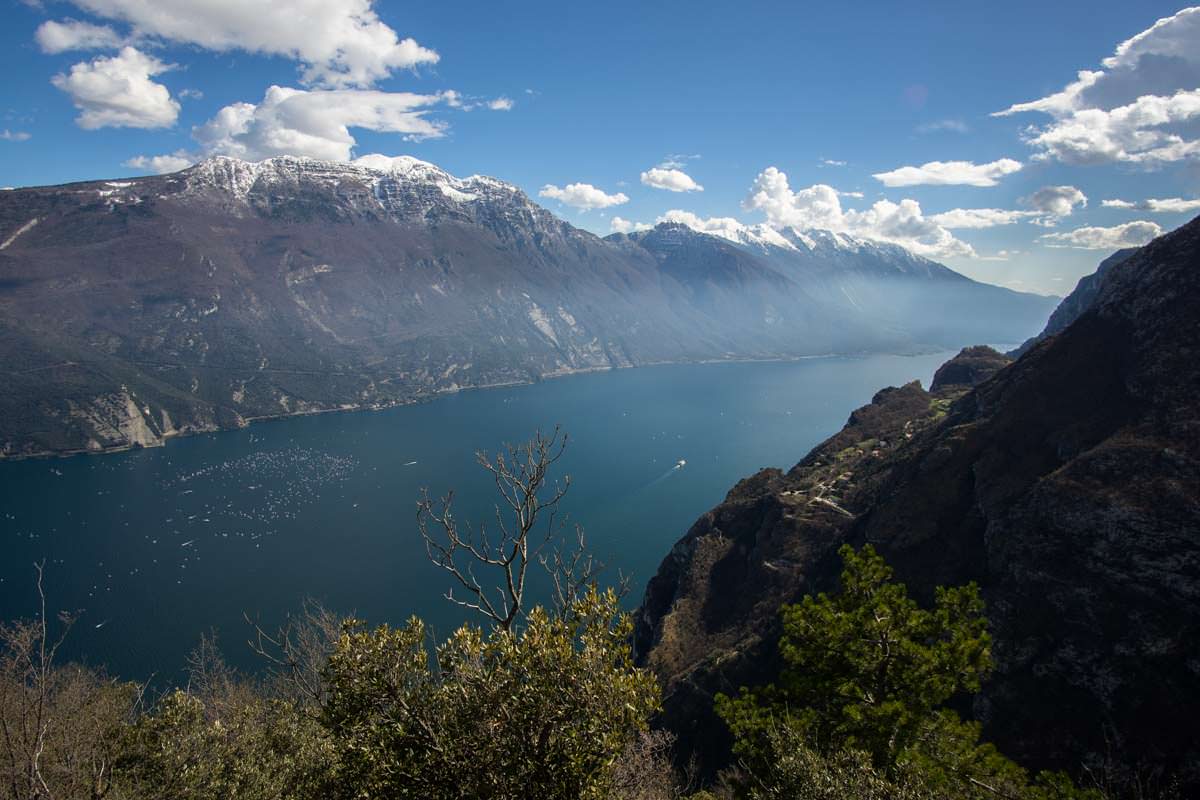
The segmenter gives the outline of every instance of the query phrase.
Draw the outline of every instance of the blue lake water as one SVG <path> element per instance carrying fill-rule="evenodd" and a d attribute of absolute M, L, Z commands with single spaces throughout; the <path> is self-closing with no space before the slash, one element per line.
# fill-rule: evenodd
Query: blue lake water
<path fill-rule="evenodd" d="M 609 566 L 632 575 L 632 605 L 673 543 L 738 480 L 765 466 L 790 467 L 883 387 L 920 379 L 925 386 L 948 353 L 919 356 L 878 356 L 782 362 L 665 366 L 568 377 L 528 386 L 465 392 L 424 404 L 377 412 L 330 414 L 259 423 L 240 431 L 178 439 L 161 448 L 110 455 L 0 463 L 0 620 L 31 615 L 36 610 L 33 563 L 44 559 L 50 607 L 81 612 L 64 652 L 127 677 L 174 676 L 203 632 L 215 631 L 231 663 L 252 668 L 244 613 L 273 626 L 308 597 L 373 622 L 399 622 L 417 613 L 445 634 L 464 617 L 444 599 L 448 577 L 429 564 L 415 526 L 415 502 L 421 489 L 458 491 L 457 517 L 478 519 L 492 507 L 491 480 L 474 462 L 474 451 L 528 439 L 534 430 L 561 424 L 572 438 L 560 470 L 573 478 L 564 508 L 587 529 L 590 546 Z"/>

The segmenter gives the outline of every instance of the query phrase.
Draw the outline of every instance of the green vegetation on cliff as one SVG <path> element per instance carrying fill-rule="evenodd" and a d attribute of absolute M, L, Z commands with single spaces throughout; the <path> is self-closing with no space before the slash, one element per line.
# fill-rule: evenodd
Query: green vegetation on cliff
<path fill-rule="evenodd" d="M 550 474 L 566 443 L 557 431 L 478 462 L 493 475 L 501 500 L 494 533 L 467 524 L 452 514 L 453 496 L 418 501 L 419 526 L 433 561 L 450 575 L 460 594 L 448 598 L 482 615 L 484 625 L 465 624 L 436 646 L 420 619 L 372 628 L 311 604 L 275 634 L 255 628 L 252 645 L 268 666 L 259 676 L 240 675 L 226 665 L 214 640 L 204 639 L 189 662 L 187 684 L 151 698 L 148 687 L 110 679 L 96 670 L 54 661 L 73 620 L 63 615 L 55 625 L 43 607 L 36 619 L 0 625 L 0 798 L 15 800 L 366 800 L 373 798 L 538 800 L 679 800 L 695 789 L 694 772 L 672 766 L 673 734 L 649 729 L 660 707 L 660 688 L 653 674 L 633 663 L 631 617 L 620 609 L 620 590 L 600 587 L 580 531 L 569 549 L 557 509 L 571 483 L 554 483 Z M 931 609 L 919 607 L 874 549 L 843 547 L 840 592 L 810 596 L 782 609 L 781 670 L 773 684 L 715 701 L 735 736 L 739 764 L 710 789 L 691 796 L 835 800 L 934 800 L 1004 798 L 1020 800 L 1101 800 L 1103 793 L 1078 790 L 1064 774 L 1030 775 L 980 738 L 980 725 L 963 720 L 947 705 L 980 688 L 991 667 L 991 639 L 976 585 L 938 589 Z M 547 568 L 555 591 L 548 606 L 531 603 L 525 587 L 530 564 Z"/>
<path fill-rule="evenodd" d="M 958 695 L 978 691 L 991 668 L 991 642 L 977 585 L 937 588 L 933 609 L 921 609 L 870 544 L 857 551 L 845 544 L 839 551 L 844 564 L 838 593 L 810 595 L 782 609 L 783 633 L 779 646 L 783 666 L 776 682 L 735 696 L 717 695 L 717 710 L 735 735 L 734 750 L 745 772 L 734 781 L 751 798 L 997 798 L 1028 800 L 1099 800 L 1099 793 L 1077 790 L 1065 775 L 1046 773 L 1031 783 L 1025 770 L 980 739 L 980 725 L 962 720 L 944 705 Z"/>

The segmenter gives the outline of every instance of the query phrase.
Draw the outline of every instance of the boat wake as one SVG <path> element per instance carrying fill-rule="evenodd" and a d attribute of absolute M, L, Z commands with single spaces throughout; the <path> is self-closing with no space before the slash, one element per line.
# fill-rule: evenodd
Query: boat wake
<path fill-rule="evenodd" d="M 685 467 L 687 463 L 685 459 L 680 459 L 677 463 L 661 475 L 650 482 L 643 488 L 648 489 L 658 484 L 667 479 L 681 470 Z"/>

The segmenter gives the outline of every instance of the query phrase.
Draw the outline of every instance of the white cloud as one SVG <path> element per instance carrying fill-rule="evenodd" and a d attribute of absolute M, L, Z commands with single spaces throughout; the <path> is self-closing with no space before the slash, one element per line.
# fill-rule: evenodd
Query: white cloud
<path fill-rule="evenodd" d="M 1200 7 L 1192 7 L 1160 20 L 1148 29 L 1118 45 L 1113 55 L 1103 60 L 1103 69 L 1078 71 L 1076 79 L 1058 92 L 1033 101 L 1015 104 L 993 116 L 1034 112 L 1048 115 L 1052 121 L 1041 127 L 1033 126 L 1026 131 L 1025 140 L 1038 151 L 1036 159 L 1053 159 L 1075 164 L 1126 162 L 1154 166 L 1200 155 L 1197 121 L 1200 117 Z"/>
<path fill-rule="evenodd" d="M 932 258 L 963 257 L 975 257 L 975 252 L 970 245 L 954 237 L 949 230 L 923 215 L 919 203 L 911 199 L 902 199 L 899 204 L 886 200 L 879 200 L 864 212 L 846 212 L 851 232 L 861 236 L 899 244 L 917 254 Z"/>
<path fill-rule="evenodd" d="M 732 217 L 720 217 L 702 218 L 691 212 L 676 209 L 672 209 L 657 218 L 656 223 L 678 223 L 700 232 L 717 236 L 737 242 L 742 241 L 741 235 L 748 227 Z"/>
<path fill-rule="evenodd" d="M 205 155 L 220 154 L 255 160 L 284 155 L 304 156 L 331 161 L 349 161 L 356 142 L 350 128 L 402 134 L 408 141 L 444 136 L 445 124 L 425 117 L 431 107 L 448 100 L 445 94 L 425 95 L 349 89 L 309 90 L 270 86 L 260 104 L 240 102 L 223 107 L 211 120 L 193 129 L 193 135 Z"/>
<path fill-rule="evenodd" d="M 0 140 L 19 142 L 30 140 L 31 136 L 28 132 L 20 131 L 12 131 L 8 129 L 0 130 Z"/>
<path fill-rule="evenodd" d="M 821 183 L 798 191 L 790 190 L 786 174 L 774 167 L 769 167 L 757 177 L 743 206 L 748 210 L 762 211 L 766 216 L 769 225 L 775 228 L 794 227 L 801 230 L 817 228 L 849 233 L 865 238 L 899 244 L 920 255 L 932 258 L 970 257 L 975 255 L 973 248 L 955 237 L 946 227 L 923 215 L 919 203 L 909 198 L 897 203 L 881 199 L 865 210 L 843 210 L 837 190 Z"/>
<path fill-rule="evenodd" d="M 948 229 L 980 229 L 1013 224 L 1037 213 L 1022 211 L 988 208 L 979 208 L 975 209 L 955 209 L 930 216 L 929 221 Z"/>
<path fill-rule="evenodd" d="M 1164 213 L 1185 213 L 1200 210 L 1200 199 L 1168 198 L 1157 199 L 1152 198 L 1136 202 L 1117 199 L 1107 199 L 1101 202 L 1104 207 Z"/>
<path fill-rule="evenodd" d="M 554 185 L 547 184 L 539 191 L 539 196 L 556 200 L 563 204 L 585 211 L 593 209 L 605 208 L 626 203 L 629 199 L 624 193 L 608 194 L 590 184 L 582 183 L 573 183 L 561 188 Z"/>
<path fill-rule="evenodd" d="M 955 119 L 946 119 L 925 123 L 918 125 L 916 129 L 918 133 L 931 133 L 945 131 L 963 134 L 969 132 L 969 128 L 965 122 Z"/>
<path fill-rule="evenodd" d="M 194 45 L 219 52 L 235 50 L 288 57 L 303 63 L 302 78 L 306 84 L 334 87 L 367 87 L 395 71 L 438 62 L 439 55 L 410 38 L 403 39 L 376 15 L 373 0 L 204 0 L 71 0 L 76 6 L 99 17 L 129 23 L 135 38 L 151 38 Z"/>
<path fill-rule="evenodd" d="M 50 20 L 41 24 L 36 31 L 35 38 L 43 52 L 54 54 L 72 50 L 103 49 L 115 49 L 121 46 L 123 42 L 122 38 L 111 26 L 99 25 L 72 19 L 66 19 L 61 21 Z"/>
<path fill-rule="evenodd" d="M 641 183 L 650 187 L 675 192 L 684 192 L 703 191 L 703 187 L 697 183 L 688 175 L 680 169 L 656 167 L 646 171 L 642 172 L 640 176 Z"/>
<path fill-rule="evenodd" d="M 510 111 L 515 105 L 515 101 L 505 96 L 498 97 L 490 100 L 466 97 L 454 90 L 447 90 L 441 93 L 448 106 L 468 112 L 481 108 L 486 108 L 496 111 Z"/>
<path fill-rule="evenodd" d="M 1066 232 L 1042 235 L 1039 240 L 1052 247 L 1064 247 L 1107 250 L 1142 246 L 1163 233 L 1163 229 L 1156 223 L 1149 221 L 1135 221 L 1111 227 L 1085 227 Z"/>
<path fill-rule="evenodd" d="M 787 227 L 841 230 L 845 223 L 837 190 L 825 184 L 817 184 L 795 192 L 790 189 L 786 174 L 772 166 L 766 169 L 758 175 L 743 206 L 747 210 L 763 211 L 769 224 L 778 228 Z"/>
<path fill-rule="evenodd" d="M 99 58 L 74 65 L 68 74 L 58 74 L 52 80 L 53 85 L 70 95 L 74 104 L 81 112 L 76 121 L 79 126 L 88 130 L 109 127 L 162 128 L 174 125 L 181 107 L 166 87 L 150 79 L 172 67 L 127 45 L 116 56 Z"/>
<path fill-rule="evenodd" d="M 148 157 L 144 156 L 136 156 L 123 162 L 123 166 L 134 169 L 141 170 L 154 174 L 163 174 L 175 172 L 191 166 L 194 162 L 193 158 L 183 151 L 177 151 L 176 153 Z"/>
<path fill-rule="evenodd" d="M 1001 249 L 994 254 L 989 256 L 978 256 L 978 259 L 982 261 L 1009 261 L 1012 257 L 1021 253 L 1019 250 L 1009 250 Z"/>
<path fill-rule="evenodd" d="M 887 172 L 872 175 L 887 187 L 902 187 L 918 185 L 965 185 L 981 187 L 995 186 L 1001 177 L 1019 171 L 1022 167 L 1021 163 L 1012 159 L 1003 158 L 989 163 L 977 164 L 967 161 L 929 162 L 920 166 L 906 166 Z"/>
<path fill-rule="evenodd" d="M 1073 186 L 1066 185 L 1062 186 L 1044 186 L 1025 199 L 1026 203 L 1035 210 L 1052 217 L 1060 218 L 1069 216 L 1076 206 L 1086 207 L 1088 201 L 1086 195 L 1080 190 Z"/>
<path fill-rule="evenodd" d="M 680 153 L 676 154 L 669 154 L 656 166 L 662 169 L 682 169 L 690 160 L 697 160 L 701 158 L 701 154 L 691 154 Z"/>
<path fill-rule="evenodd" d="M 847 162 L 843 160 L 839 160 L 822 158 L 817 165 L 821 166 L 838 167 L 846 166 Z"/>
<path fill-rule="evenodd" d="M 619 216 L 614 216 L 610 221 L 610 228 L 612 232 L 629 234 L 628 233 L 649 230 L 654 226 L 649 224 L 630 221 L 626 220 Z"/>

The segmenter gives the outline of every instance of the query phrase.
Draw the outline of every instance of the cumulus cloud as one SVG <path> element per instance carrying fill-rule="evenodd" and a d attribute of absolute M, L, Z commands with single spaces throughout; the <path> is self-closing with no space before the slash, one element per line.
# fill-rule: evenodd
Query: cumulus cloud
<path fill-rule="evenodd" d="M 122 166 L 155 174 L 163 174 L 176 172 L 191 166 L 194 162 L 193 158 L 183 151 L 177 151 L 176 153 L 153 156 L 137 156 L 124 161 Z"/>
<path fill-rule="evenodd" d="M 879 200 L 863 212 L 847 212 L 851 232 L 861 236 L 899 244 L 917 254 L 932 258 L 961 257 L 975 257 L 975 252 L 970 245 L 954 237 L 951 232 L 931 219 L 924 217 L 919 203 L 911 199 L 902 199 L 899 204 L 886 200 Z"/>
<path fill-rule="evenodd" d="M 700 232 L 722 237 L 736 242 L 742 240 L 741 234 L 746 231 L 748 227 L 734 218 L 728 217 L 718 217 L 702 218 L 691 212 L 676 209 L 672 209 L 657 218 L 656 223 L 678 223 Z"/>
<path fill-rule="evenodd" d="M 876 173 L 874 177 L 888 187 L 902 187 L 918 185 L 966 185 L 980 187 L 995 186 L 1000 178 L 1018 171 L 1022 168 L 1022 164 L 1016 160 L 1006 158 L 982 164 L 977 164 L 967 161 L 934 161 L 918 166 L 905 166 L 888 172 Z"/>
<path fill-rule="evenodd" d="M 61 21 L 46 21 L 39 26 L 35 33 L 35 39 L 43 52 L 53 54 L 74 50 L 105 49 L 115 49 L 121 46 L 123 42 L 122 38 L 111 26 L 99 25 L 72 19 L 66 19 Z"/>
<path fill-rule="evenodd" d="M 743 205 L 746 210 L 760 211 L 766 215 L 768 223 L 774 227 L 795 227 L 799 229 L 813 228 L 839 230 L 845 225 L 839 194 L 833 187 L 823 184 L 817 184 L 798 191 L 791 191 L 786 174 L 772 166 L 767 168 L 757 176 Z"/>
<path fill-rule="evenodd" d="M 1055 218 L 1062 218 L 1070 215 L 1076 206 L 1087 207 L 1087 197 L 1083 192 L 1074 186 L 1065 185 L 1063 186 L 1044 186 L 1025 199 L 1026 204 L 1037 211 Z"/>
<path fill-rule="evenodd" d="M 1057 160 L 1074 164 L 1125 162 L 1155 166 L 1200 155 L 1200 39 L 1200 7 L 1192 7 L 1157 21 L 1152 27 L 1119 44 L 1113 55 L 1103 60 L 1102 69 L 1078 71 L 1076 79 L 1061 90 L 1039 99 L 1013 105 L 992 116 L 1038 113 L 1051 117 L 1049 124 L 1028 128 L 1025 139 L 1037 152 L 1035 158 Z"/>
<path fill-rule="evenodd" d="M 1107 250 L 1142 246 L 1163 233 L 1163 229 L 1157 223 L 1141 220 L 1110 227 L 1083 227 L 1068 232 L 1054 233 L 1041 236 L 1039 240 L 1052 247 L 1068 247 L 1082 249 L 1092 249 Z"/>
<path fill-rule="evenodd" d="M 618 216 L 614 216 L 610 221 L 610 228 L 611 232 L 628 234 L 629 233 L 648 230 L 654 227 L 649 224 L 630 221 Z"/>
<path fill-rule="evenodd" d="M 12 131 L 8 129 L 0 130 L 0 140 L 19 142 L 30 140 L 31 136 L 28 132 L 20 131 Z"/>
<path fill-rule="evenodd" d="M 1166 213 L 1185 213 L 1200 210 L 1200 199 L 1168 198 L 1157 199 L 1152 198 L 1136 202 L 1117 199 L 1107 199 L 1101 202 L 1104 207 L 1143 211 Z"/>
<path fill-rule="evenodd" d="M 512 109 L 515 104 L 513 100 L 507 97 L 500 97 L 488 101 L 487 105 L 490 110 L 499 111 L 508 111 Z"/>
<path fill-rule="evenodd" d="M 136 39 L 155 39 L 188 44 L 220 52 L 236 50 L 290 58 L 302 63 L 302 79 L 305 84 L 329 87 L 367 87 L 396 71 L 438 62 L 439 55 L 410 38 L 402 38 L 376 15 L 373 0 L 291 0 L 286 3 L 264 0 L 70 0 L 76 6 L 101 18 L 127 23 Z"/>
<path fill-rule="evenodd" d="M 768 224 L 775 228 L 794 227 L 801 230 L 816 228 L 848 233 L 865 238 L 899 244 L 920 255 L 935 258 L 975 255 L 973 248 L 955 237 L 947 228 L 924 215 L 917 200 L 905 199 L 897 203 L 886 200 L 877 201 L 865 210 L 843 210 L 837 190 L 821 183 L 796 191 L 791 190 L 786 174 L 774 167 L 769 167 L 757 177 L 743 206 L 748 210 L 760 211 L 766 215 Z"/>
<path fill-rule="evenodd" d="M 703 191 L 703 187 L 697 183 L 688 175 L 680 169 L 672 168 L 655 167 L 647 171 L 642 172 L 640 176 L 641 183 L 650 187 L 675 192 L 684 192 Z"/>
<path fill-rule="evenodd" d="M 556 200 L 565 205 L 584 211 L 610 207 L 626 203 L 629 199 L 624 193 L 608 194 L 590 184 L 582 183 L 573 183 L 561 188 L 550 184 L 545 185 L 539 192 L 539 196 Z"/>
<path fill-rule="evenodd" d="M 58 74 L 52 80 L 53 85 L 70 95 L 73 103 L 81 112 L 76 121 L 79 126 L 88 130 L 109 127 L 162 128 L 174 125 L 181 107 L 164 85 L 154 82 L 151 78 L 173 67 L 126 45 L 116 56 L 99 58 L 74 65 L 68 74 Z"/>
<path fill-rule="evenodd" d="M 979 208 L 975 209 L 955 209 L 930 216 L 929 220 L 936 224 L 948 229 L 980 229 L 1013 224 L 1031 216 L 1037 212 L 1022 211 L 988 208 Z"/>
<path fill-rule="evenodd" d="M 445 124 L 426 117 L 431 107 L 446 101 L 445 94 L 426 95 L 350 89 L 310 90 L 270 86 L 259 104 L 239 102 L 224 107 L 209 121 L 193 129 L 193 137 L 206 155 L 222 154 L 252 160 L 284 155 L 304 156 L 331 161 L 349 161 L 356 142 L 350 128 L 401 134 L 410 141 L 444 136 Z"/>

